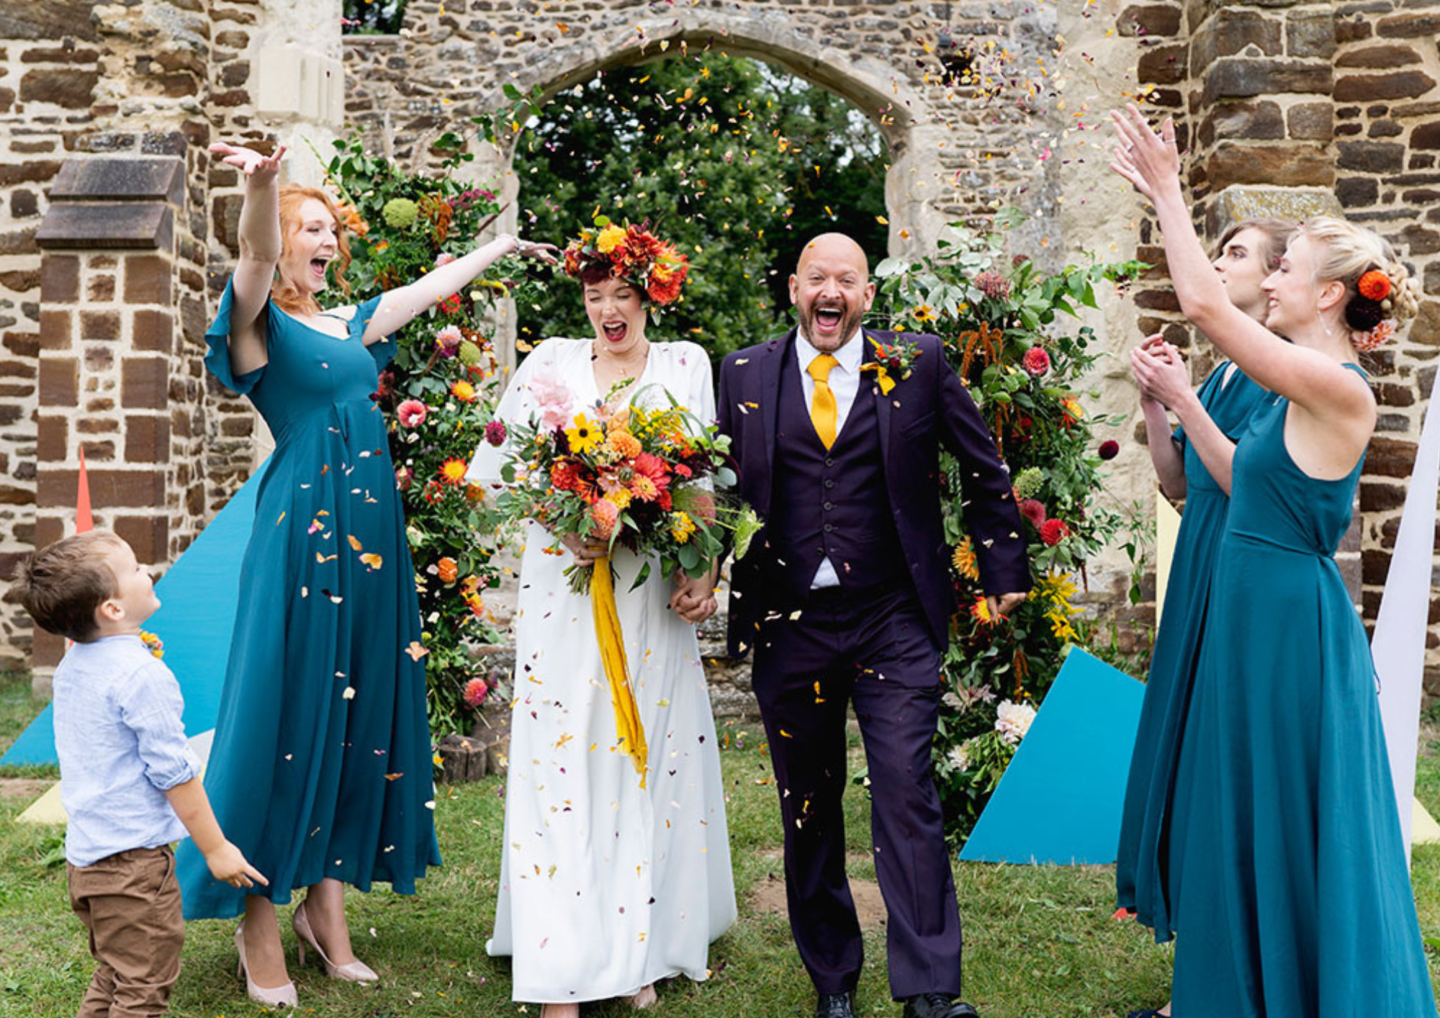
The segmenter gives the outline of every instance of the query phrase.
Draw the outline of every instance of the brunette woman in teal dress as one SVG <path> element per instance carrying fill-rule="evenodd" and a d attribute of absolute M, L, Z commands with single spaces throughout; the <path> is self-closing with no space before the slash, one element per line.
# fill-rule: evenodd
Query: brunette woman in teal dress
<path fill-rule="evenodd" d="M 179 870 L 187 918 L 223 918 L 245 913 L 235 938 L 249 995 L 259 1003 L 295 1006 L 297 995 L 284 962 L 275 907 L 289 902 L 294 889 L 308 889 L 291 922 L 331 977 L 364 983 L 378 976 L 353 954 L 342 902 L 345 883 L 367 891 L 377 880 L 406 895 L 439 859 L 433 824 L 433 783 L 419 612 L 404 519 L 382 413 L 369 397 L 394 350 L 393 334 L 438 300 L 460 290 L 498 257 L 529 246 L 507 235 L 364 304 L 322 311 L 316 299 L 333 274 L 342 287 L 349 246 L 335 205 L 323 191 L 277 183 L 284 148 L 271 157 L 218 143 L 210 150 L 246 173 L 246 194 L 240 218 L 240 258 L 208 333 L 207 369 L 227 388 L 247 395 L 268 423 L 276 443 L 258 492 L 255 525 L 242 565 L 241 596 L 205 785 L 224 831 L 270 880 L 269 887 L 242 891 L 215 881 L 189 843 L 181 851 Z"/>
<path fill-rule="evenodd" d="M 1343 1018 L 1359 1015 L 1431 1018 L 1436 1012 L 1397 814 L 1368 641 L 1332 555 L 1345 531 L 1378 409 L 1354 349 L 1371 349 L 1418 311 L 1417 287 L 1386 242 L 1371 231 L 1335 219 L 1313 218 L 1299 229 L 1278 269 L 1265 283 L 1271 304 L 1265 327 L 1232 307 L 1205 262 L 1182 192 L 1172 123 L 1157 137 L 1135 107 L 1114 117 L 1121 139 L 1112 166 L 1154 203 L 1181 308 L 1244 372 L 1274 394 L 1256 413 L 1233 459 L 1231 506 L 1211 586 L 1167 827 L 1169 867 L 1165 889 L 1177 938 L 1172 1010 L 1176 1018 Z"/>
<path fill-rule="evenodd" d="M 1190 389 L 1188 372 L 1175 350 L 1156 336 L 1131 353 L 1132 369 L 1139 385 L 1154 465 L 1165 495 L 1186 500 L 1155 645 L 1127 785 L 1116 871 L 1119 906 L 1133 910 L 1161 941 L 1170 939 L 1169 908 L 1162 892 L 1165 860 L 1160 843 L 1186 709 L 1211 575 L 1229 504 L 1231 462 L 1236 441 L 1265 392 L 1227 360 L 1214 369 L 1196 393 Z M 1278 264 L 1294 226 L 1278 220 L 1247 220 L 1233 226 L 1221 239 L 1214 267 L 1231 303 L 1251 317 L 1263 322 L 1269 300 L 1260 285 Z M 1170 442 L 1163 439 L 1169 427 L 1166 408 L 1175 411 L 1181 423 Z"/>

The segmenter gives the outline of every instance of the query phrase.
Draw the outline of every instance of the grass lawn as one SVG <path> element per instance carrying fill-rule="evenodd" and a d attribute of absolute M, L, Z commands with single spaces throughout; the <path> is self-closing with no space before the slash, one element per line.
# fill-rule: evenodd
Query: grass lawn
<path fill-rule="evenodd" d="M 1168 995 L 1170 955 L 1133 922 L 1113 920 L 1113 870 L 1109 867 L 1031 867 L 957 863 L 955 871 L 966 934 L 966 994 L 986 1018 L 1121 1018 L 1132 1008 L 1160 1005 Z M 444 863 L 411 899 L 383 892 L 352 896 L 349 908 L 358 953 L 385 976 L 381 986 L 366 988 L 325 980 L 317 967 L 294 967 L 293 934 L 284 932 L 301 998 L 300 1013 L 349 1018 L 537 1016 L 539 1009 L 510 1002 L 508 965 L 483 953 L 493 914 L 503 806 L 499 779 L 477 784 L 438 789 L 436 816 Z M 711 949 L 712 980 L 696 986 L 681 979 L 661 987 L 658 1014 L 712 1018 L 808 1017 L 814 997 L 793 948 L 784 916 L 755 907 L 755 888 L 778 877 L 781 830 L 768 764 L 751 739 L 746 748 L 723 751 L 733 855 L 741 904 L 739 923 Z M 12 823 L 26 802 L 0 798 L 0 1015 L 71 1018 L 89 978 L 91 962 L 80 925 L 67 906 L 60 830 Z M 236 978 L 231 922 L 192 923 L 170 1013 L 187 1018 L 226 1018 L 259 1013 Z M 1440 845 L 1416 850 L 1414 876 L 1432 972 L 1440 990 Z M 858 995 L 859 1014 L 899 1018 L 886 986 L 883 932 L 867 933 L 865 969 Z M 0 745 L 2 750 L 40 706 L 28 696 L 28 679 L 0 680 Z M 868 805 L 856 789 L 847 796 L 852 876 L 874 880 L 868 845 Z M 1420 773 L 1420 793 L 1429 810 L 1440 816 L 1440 745 L 1432 730 Z M 614 1003 L 588 1006 L 585 1018 L 630 1015 L 630 1009 Z"/>

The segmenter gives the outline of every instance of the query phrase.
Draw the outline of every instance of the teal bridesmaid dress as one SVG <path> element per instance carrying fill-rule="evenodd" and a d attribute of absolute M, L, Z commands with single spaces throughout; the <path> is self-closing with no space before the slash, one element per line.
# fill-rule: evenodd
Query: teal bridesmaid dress
<path fill-rule="evenodd" d="M 1366 634 L 1332 555 L 1347 530 L 1364 457 L 1343 480 L 1315 480 L 1294 464 L 1284 444 L 1287 399 L 1274 397 L 1255 414 L 1234 458 L 1231 507 L 1211 586 L 1190 710 L 1185 721 L 1170 824 L 1168 892 L 1177 931 L 1172 1012 L 1178 1018 L 1435 1018 L 1436 1008 L 1410 883 L 1379 712 L 1376 679 Z"/>
<path fill-rule="evenodd" d="M 433 826 L 433 780 L 423 660 L 416 657 L 422 632 L 403 512 L 390 457 L 384 415 L 369 397 L 395 348 L 390 338 L 366 347 L 361 338 L 380 297 L 358 307 L 344 340 L 309 328 L 269 302 L 264 317 L 269 361 L 262 369 L 235 376 L 227 353 L 233 291 L 228 285 L 209 331 L 206 366 L 225 387 L 246 394 L 267 422 L 277 443 L 258 492 L 255 522 L 240 573 L 240 599 L 205 786 L 223 832 L 271 882 L 244 891 L 213 880 L 192 841 L 183 844 L 178 863 L 186 918 L 227 918 L 243 912 L 245 894 L 265 894 L 277 904 L 289 903 L 292 891 L 332 877 L 366 891 L 378 880 L 407 895 L 439 856 Z"/>
<path fill-rule="evenodd" d="M 1169 863 L 1161 843 L 1185 719 L 1191 697 L 1191 685 L 1212 575 L 1229 508 L 1229 496 L 1214 480 L 1180 427 L 1174 435 L 1183 444 L 1186 496 L 1159 630 L 1156 637 L 1126 789 L 1116 871 L 1118 906 L 1136 910 L 1139 921 L 1153 928 L 1158 941 L 1171 939 L 1170 908 L 1164 893 L 1164 869 Z M 1267 392 L 1227 361 L 1215 368 L 1198 390 L 1199 402 L 1220 430 L 1234 442 L 1243 432 Z"/>

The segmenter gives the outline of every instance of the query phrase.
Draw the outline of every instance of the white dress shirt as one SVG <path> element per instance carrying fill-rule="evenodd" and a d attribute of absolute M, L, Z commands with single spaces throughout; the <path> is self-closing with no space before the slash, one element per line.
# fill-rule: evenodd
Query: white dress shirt
<path fill-rule="evenodd" d="M 860 367 L 865 355 L 863 330 L 857 329 L 856 333 L 844 344 L 832 354 L 837 362 L 828 375 L 827 381 L 837 405 L 836 433 L 838 438 L 858 392 L 860 380 Z M 809 372 L 810 364 L 822 354 L 806 338 L 802 330 L 797 330 L 795 349 L 807 409 L 813 405 L 815 382 Z M 810 586 L 811 590 L 840 585 L 838 573 L 827 556 L 821 562 Z"/>

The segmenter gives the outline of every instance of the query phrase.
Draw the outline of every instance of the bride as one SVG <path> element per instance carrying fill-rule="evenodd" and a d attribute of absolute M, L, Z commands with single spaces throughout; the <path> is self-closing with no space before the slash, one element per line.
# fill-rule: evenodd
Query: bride
<path fill-rule="evenodd" d="M 736 915 L 718 750 L 695 628 L 716 609 L 708 578 L 665 581 L 656 569 L 636 590 L 629 589 L 644 562 L 630 552 L 616 551 L 614 588 L 636 700 L 650 750 L 644 788 L 629 757 L 617 750 L 616 725 L 587 594 L 573 594 L 562 571 L 572 562 L 588 568 L 606 552 L 605 545 L 566 537 L 567 552 L 554 553 L 554 537 L 531 521 L 524 546 L 515 626 L 516 664 L 500 885 L 489 955 L 513 957 L 513 999 L 543 1004 L 542 1018 L 578 1018 L 581 1002 L 621 997 L 642 1008 L 654 1002 L 656 981 L 681 974 L 699 982 L 707 977 L 708 945 L 732 925 Z M 586 339 L 549 338 L 530 354 L 510 381 L 495 415 L 509 429 L 568 407 L 570 416 L 605 403 L 618 408 L 635 394 L 664 401 L 666 392 L 707 424 L 716 418 L 709 358 L 699 346 L 686 341 L 654 342 L 645 335 L 648 305 L 673 301 L 684 278 L 655 265 L 623 275 L 622 260 L 599 254 L 621 244 L 660 246 L 644 228 L 610 226 L 598 246 L 577 242 L 566 251 L 566 270 L 578 280 L 594 336 Z M 497 485 L 507 450 L 482 444 L 468 469 L 471 482 Z"/>

